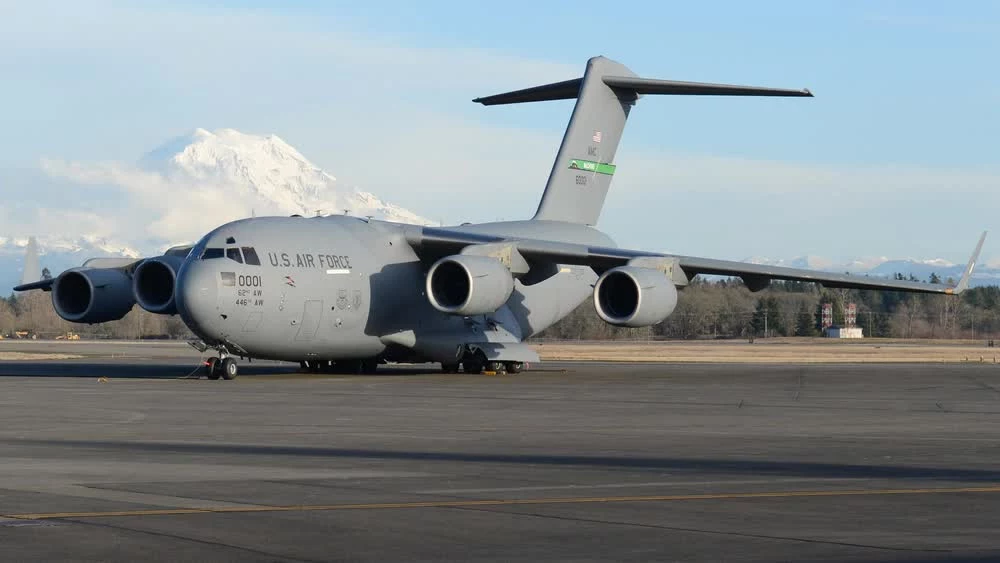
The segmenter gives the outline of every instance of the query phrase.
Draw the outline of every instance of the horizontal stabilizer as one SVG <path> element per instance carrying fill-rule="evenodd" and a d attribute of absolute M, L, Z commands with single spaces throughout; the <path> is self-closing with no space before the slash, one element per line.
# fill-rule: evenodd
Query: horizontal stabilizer
<path fill-rule="evenodd" d="M 808 89 L 790 89 L 664 80 L 623 76 L 604 76 L 600 78 L 608 87 L 634 95 L 654 94 L 667 95 L 722 96 L 814 97 Z M 487 106 L 578 98 L 583 78 L 570 80 L 473 99 L 473 101 Z"/>
<path fill-rule="evenodd" d="M 635 77 L 615 76 L 604 76 L 602 79 L 604 83 L 613 88 L 629 91 L 640 94 L 715 96 L 773 96 L 796 97 L 812 97 L 811 92 L 807 89 L 798 90 L 736 85 L 718 84 L 652 79 Z"/>
<path fill-rule="evenodd" d="M 474 99 L 473 102 L 482 104 L 487 106 L 542 101 L 560 100 L 577 98 L 583 78 L 578 78 L 570 80 L 489 96 Z"/>
<path fill-rule="evenodd" d="M 630 110 L 642 95 L 813 97 L 809 90 L 786 89 L 641 78 L 621 63 L 599 56 L 589 59 L 583 77 L 479 98 L 473 101 L 487 106 L 556 100 L 577 99 L 534 219 L 596 225 L 616 168 L 614 160 Z"/>

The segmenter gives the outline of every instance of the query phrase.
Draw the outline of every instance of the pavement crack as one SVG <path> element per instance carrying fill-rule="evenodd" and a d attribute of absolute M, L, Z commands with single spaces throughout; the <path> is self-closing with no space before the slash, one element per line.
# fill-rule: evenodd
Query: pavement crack
<path fill-rule="evenodd" d="M 973 376 L 965 376 L 967 380 L 971 381 L 981 388 L 985 390 L 990 391 L 995 395 L 995 398 L 1000 399 L 1000 389 L 995 386 L 985 382 Z"/>
<path fill-rule="evenodd" d="M 951 553 L 953 550 L 925 548 L 927 549 L 885 546 L 809 538 L 748 533 L 673 526 L 624 521 L 545 514 L 534 512 L 500 509 L 469 507 L 445 507 L 450 509 L 508 514 L 565 521 L 623 526 L 671 531 L 716 535 L 754 539 L 828 545 L 897 552 L 942 553 Z"/>
<path fill-rule="evenodd" d="M 74 519 L 66 519 L 62 521 L 82 525 L 114 530 L 119 530 L 164 538 L 189 542 L 207 546 L 218 547 L 234 550 L 273 559 L 301 563 L 320 563 L 321 560 L 309 559 L 287 556 L 247 547 L 222 542 L 203 539 L 178 534 L 133 528 L 128 526 Z"/>

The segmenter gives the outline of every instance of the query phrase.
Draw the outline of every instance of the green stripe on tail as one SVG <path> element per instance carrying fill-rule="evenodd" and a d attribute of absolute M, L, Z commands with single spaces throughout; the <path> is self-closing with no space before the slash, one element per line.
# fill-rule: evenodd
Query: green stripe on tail
<path fill-rule="evenodd" d="M 601 163 L 593 161 L 577 159 L 571 159 L 569 167 L 571 169 L 576 169 L 608 175 L 613 175 L 617 165 L 606 163 Z"/>

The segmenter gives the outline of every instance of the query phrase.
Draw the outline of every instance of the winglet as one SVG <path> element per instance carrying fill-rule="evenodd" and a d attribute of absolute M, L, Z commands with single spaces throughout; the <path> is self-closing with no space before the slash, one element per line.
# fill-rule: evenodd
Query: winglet
<path fill-rule="evenodd" d="M 975 249 L 974 252 L 970 258 L 961 278 L 956 286 L 947 293 L 958 295 L 967 289 L 969 285 L 971 275 L 978 260 L 984 242 L 987 235 L 987 231 L 984 231 L 981 236 Z"/>

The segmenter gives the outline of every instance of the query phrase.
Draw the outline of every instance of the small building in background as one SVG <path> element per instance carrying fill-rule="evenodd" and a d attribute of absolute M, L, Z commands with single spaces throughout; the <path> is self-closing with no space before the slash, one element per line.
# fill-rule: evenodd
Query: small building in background
<path fill-rule="evenodd" d="M 833 338 L 848 338 L 859 339 L 863 338 L 863 332 L 861 327 L 856 326 L 857 314 L 857 307 L 855 303 L 846 303 L 843 310 L 844 316 L 844 326 L 835 326 L 833 323 L 833 305 L 828 303 L 823 305 L 822 312 L 822 319 L 823 331 L 826 337 Z"/>
<path fill-rule="evenodd" d="M 859 339 L 863 338 L 863 329 L 857 326 L 841 327 L 831 326 L 826 329 L 826 336 L 830 338 L 840 338 L 844 339 L 848 338 Z"/>

